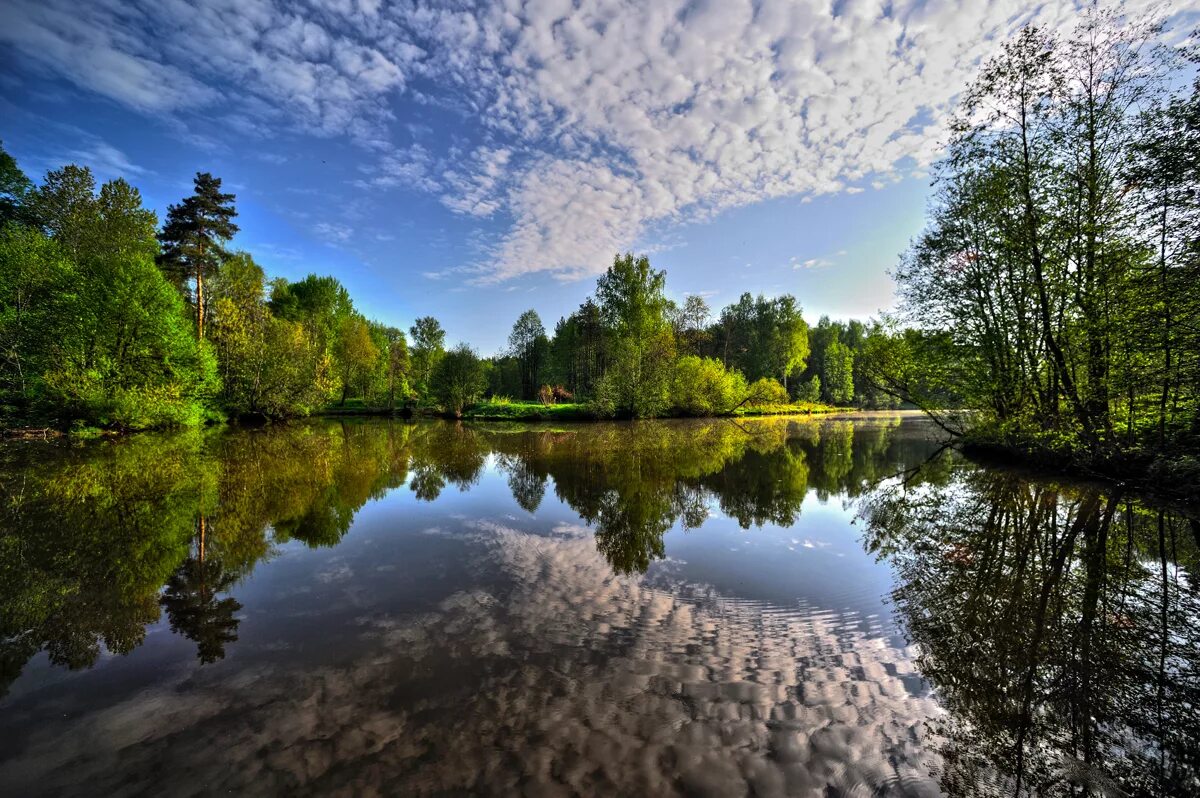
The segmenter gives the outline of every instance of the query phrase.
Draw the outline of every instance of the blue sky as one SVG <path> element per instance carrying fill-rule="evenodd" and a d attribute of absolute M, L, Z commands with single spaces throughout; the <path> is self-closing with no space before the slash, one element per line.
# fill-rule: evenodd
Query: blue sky
<path fill-rule="evenodd" d="M 928 170 L 958 91 L 997 44 L 1028 20 L 1063 29 L 1076 19 L 1076 3 L 991 0 L 728 0 L 385 3 L 378 0 L 90 0 L 7 0 L 0 9 L 0 138 L 33 178 L 68 161 L 88 164 L 100 178 L 126 177 L 159 212 L 189 192 L 192 173 L 211 170 L 237 195 L 242 230 L 234 245 L 251 251 L 271 275 L 334 274 L 369 316 L 406 328 L 418 314 L 438 316 L 452 341 L 467 340 L 487 354 L 500 348 L 516 315 L 534 306 L 548 327 L 584 299 L 616 251 L 648 252 L 676 297 L 700 292 L 716 310 L 744 291 L 796 295 L 808 316 L 865 317 L 891 306 L 893 289 L 886 273 L 921 226 L 929 188 Z M 1191 1 L 1167 7 L 1171 30 L 1191 30 L 1200 17 Z"/>

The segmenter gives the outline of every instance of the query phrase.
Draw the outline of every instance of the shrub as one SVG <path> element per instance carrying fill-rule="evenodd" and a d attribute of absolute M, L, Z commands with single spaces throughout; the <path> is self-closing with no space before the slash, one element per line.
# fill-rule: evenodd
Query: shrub
<path fill-rule="evenodd" d="M 754 406 L 788 404 L 790 399 L 786 390 L 778 381 L 768 377 L 763 377 L 749 386 L 748 395 L 746 403 Z"/>
<path fill-rule="evenodd" d="M 671 403 L 674 408 L 683 413 L 691 415 L 713 415 L 730 412 L 746 393 L 746 383 L 740 372 L 726 370 L 721 362 L 712 358 L 703 358 L 693 355 L 682 358 L 675 364 L 671 388 Z"/>

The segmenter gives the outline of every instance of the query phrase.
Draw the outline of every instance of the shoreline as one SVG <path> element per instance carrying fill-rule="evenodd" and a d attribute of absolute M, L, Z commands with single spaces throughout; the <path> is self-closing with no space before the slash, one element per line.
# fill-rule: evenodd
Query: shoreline
<path fill-rule="evenodd" d="M 505 421 L 535 423 L 557 421 L 581 424 L 639 420 L 646 421 L 661 421 L 695 419 L 749 419 L 771 417 L 852 418 L 882 416 L 922 416 L 923 412 L 915 409 L 870 410 L 819 405 L 790 405 L 755 408 L 740 412 L 706 415 L 675 414 L 639 419 L 623 416 L 601 416 L 581 405 L 497 405 L 488 409 L 469 409 L 458 415 L 426 408 L 408 408 L 399 409 L 351 407 L 344 408 L 330 407 L 308 415 L 274 419 L 252 416 L 198 425 L 202 427 L 227 426 L 259 426 L 277 423 L 291 423 L 310 419 L 383 418 L 402 420 L 432 419 L 452 421 Z M 60 438 L 86 439 L 123 437 L 143 433 L 166 432 L 184 427 L 156 427 L 141 429 L 116 429 L 92 427 L 74 428 L 53 423 L 42 422 L 38 425 L 18 426 L 0 428 L 0 441 L 50 440 Z"/>
<path fill-rule="evenodd" d="M 1174 459 L 1161 457 L 1102 462 L 1077 461 L 1053 452 L 1031 450 L 987 439 L 967 437 L 953 438 L 948 444 L 976 464 L 1019 470 L 1044 479 L 1061 478 L 1087 482 L 1188 507 L 1200 506 L 1200 458 L 1190 454 Z M 581 424 L 644 421 L 674 421 L 707 419 L 750 420 L 761 418 L 789 418 L 813 420 L 892 418 L 925 418 L 926 412 L 916 409 L 869 410 L 828 406 L 776 406 L 745 412 L 703 416 L 674 415 L 640 419 L 600 416 L 580 405 L 539 405 L 509 404 L 469 410 L 457 415 L 429 409 L 327 408 L 308 416 L 280 419 L 253 417 L 217 422 L 203 426 L 252 427 L 294 423 L 317 419 L 384 419 L 404 421 L 429 420 L 464 422 L 535 424 L 556 423 Z M 0 442 L 49 442 L 53 441 L 116 440 L 142 433 L 170 432 L 172 428 L 125 430 L 62 427 L 44 423 L 36 425 L 0 429 Z"/>
<path fill-rule="evenodd" d="M 984 439 L 957 440 L 954 445 L 967 457 L 980 464 L 1018 469 L 1044 478 L 1057 476 L 1107 486 L 1114 489 L 1152 497 L 1169 503 L 1192 507 L 1200 506 L 1200 459 L 1191 454 L 1174 459 L 1162 456 L 1114 462 L 1102 462 L 1073 460 L 1051 452 L 1033 451 Z"/>

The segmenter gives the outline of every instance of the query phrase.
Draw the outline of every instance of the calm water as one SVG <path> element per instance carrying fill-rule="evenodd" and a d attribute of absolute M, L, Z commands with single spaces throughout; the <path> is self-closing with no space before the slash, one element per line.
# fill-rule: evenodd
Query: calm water
<path fill-rule="evenodd" d="M 878 419 L 653 422 L 556 428 L 369 421 L 141 436 L 84 445 L 5 443 L 0 451 L 0 789 L 10 795 L 238 794 L 787 795 L 1200 794 L 1200 606 L 1196 520 L 1118 495 L 973 465 L 943 451 L 933 429 L 915 417 Z"/>

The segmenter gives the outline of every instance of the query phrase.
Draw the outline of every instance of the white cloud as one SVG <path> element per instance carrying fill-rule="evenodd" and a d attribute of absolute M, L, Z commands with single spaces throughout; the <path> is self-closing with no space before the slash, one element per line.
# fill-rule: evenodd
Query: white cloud
<path fill-rule="evenodd" d="M 796 258 L 792 258 L 791 265 L 793 269 L 813 269 L 824 268 L 833 265 L 833 261 L 826 258 L 812 258 L 801 261 Z"/>
<path fill-rule="evenodd" d="M 919 173 L 932 159 L 953 99 L 986 55 L 1024 23 L 1034 20 L 1058 29 L 1074 22 L 1077 4 L 1063 1 L 1036 6 L 1016 0 L 981 3 L 976 0 L 807 2 L 582 0 L 576 3 L 498 4 L 483 12 L 449 11 L 424 13 L 422 34 L 441 45 L 430 46 L 441 74 L 455 76 L 494 133 L 508 137 L 520 153 L 495 199 L 513 216 L 512 227 L 490 256 L 485 281 L 544 271 L 568 278 L 602 271 L 613 253 L 636 244 L 652 224 L 707 217 L 725 209 L 773 197 L 861 191 L 859 180 L 881 187 L 907 173 Z M 460 211 L 475 208 L 468 192 Z"/>
<path fill-rule="evenodd" d="M 440 190 L 441 184 L 432 176 L 433 160 L 428 150 L 419 144 L 415 144 L 409 147 L 397 149 L 383 155 L 377 163 L 363 166 L 363 170 L 368 176 L 355 182 L 359 188 L 395 188 L 406 187 L 432 192 Z"/>
<path fill-rule="evenodd" d="M 77 161 L 88 165 L 100 176 L 114 176 L 121 177 L 145 174 L 147 170 L 131 162 L 124 152 L 105 142 L 97 140 L 82 148 L 70 151 L 68 154 Z"/>
<path fill-rule="evenodd" d="M 342 33 L 314 11 L 273 0 L 98 0 L 83 4 L 59 0 L 11 0 L 0 12 L 0 42 L 21 55 L 26 62 L 57 72 L 74 83 L 141 112 L 156 114 L 211 108 L 269 134 L 274 123 L 290 124 L 321 135 L 347 134 L 367 142 L 391 115 L 384 98 L 405 85 L 407 71 L 422 52 L 399 36 L 399 26 L 360 26 Z"/>
<path fill-rule="evenodd" d="M 478 217 L 489 217 L 501 207 L 500 189 L 512 156 L 512 151 L 506 148 L 478 147 L 462 171 L 454 167 L 447 167 L 444 172 L 444 179 L 449 185 L 450 191 L 442 196 L 442 202 L 452 210 Z"/>
<path fill-rule="evenodd" d="M 328 242 L 337 244 L 349 242 L 353 237 L 354 233 L 353 229 L 346 225 L 326 222 L 318 222 L 312 228 L 314 234 Z"/>
<path fill-rule="evenodd" d="M 955 97 L 985 57 L 1026 21 L 1058 29 L 1072 25 L 1084 0 L 844 0 L 568 0 L 388 6 L 372 0 L 287 5 L 280 0 L 96 0 L 86 5 L 60 0 L 11 0 L 0 13 L 0 41 L 29 62 L 144 113 L 186 115 L 196 108 L 219 109 L 238 132 L 267 137 L 282 124 L 320 135 L 346 135 L 378 155 L 359 187 L 412 188 L 436 194 L 447 208 L 470 217 L 499 218 L 510 226 L 474 266 L 483 281 L 546 272 L 566 279 L 600 272 L 617 251 L 644 244 L 647 233 L 765 199 L 881 188 L 906 175 L 922 173 L 934 157 Z M 425 131 L 425 121 L 405 118 L 393 100 L 405 91 L 413 103 L 461 116 L 462 129 Z M 1184 2 L 1173 20 L 1175 30 L 1190 30 L 1200 14 Z M 1125 5 L 1134 14 L 1156 5 L 1152 0 L 1134 0 Z"/>

